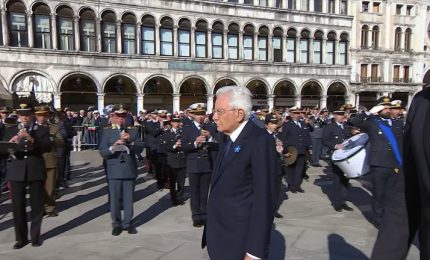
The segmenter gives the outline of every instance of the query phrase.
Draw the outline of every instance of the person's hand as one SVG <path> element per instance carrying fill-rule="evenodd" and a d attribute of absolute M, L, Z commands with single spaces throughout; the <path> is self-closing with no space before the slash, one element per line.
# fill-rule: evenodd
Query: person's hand
<path fill-rule="evenodd" d="M 379 113 L 379 112 L 385 108 L 383 105 L 378 105 L 373 107 L 368 111 L 372 114 L 375 115 Z"/>
<path fill-rule="evenodd" d="M 336 146 L 335 144 L 335 149 L 338 150 L 340 150 L 344 148 L 344 145 L 342 144 L 337 144 Z"/>
<path fill-rule="evenodd" d="M 125 141 L 130 141 L 131 139 L 130 135 L 124 131 L 122 131 L 120 135 L 120 138 Z"/>
<path fill-rule="evenodd" d="M 125 143 L 123 139 L 119 139 L 121 140 L 117 140 L 113 145 L 124 145 L 124 143 Z"/>
<path fill-rule="evenodd" d="M 201 135 L 206 137 L 209 138 L 211 137 L 211 135 L 209 131 L 205 130 L 201 130 Z"/>
<path fill-rule="evenodd" d="M 244 258 L 244 260 L 254 260 L 254 258 L 250 257 L 247 253 Z"/>
<path fill-rule="evenodd" d="M 181 141 L 182 140 L 178 139 L 175 144 L 176 149 L 177 148 L 180 148 L 181 146 Z"/>
<path fill-rule="evenodd" d="M 292 156 L 292 154 L 291 153 L 287 153 L 283 155 L 285 156 L 283 157 L 288 158 Z"/>
<path fill-rule="evenodd" d="M 18 143 L 19 137 L 20 136 L 16 135 L 12 137 L 9 141 L 9 142 Z"/>
<path fill-rule="evenodd" d="M 197 137 L 195 141 L 196 144 L 198 145 L 206 141 L 206 136 L 202 135 L 201 135 Z"/>

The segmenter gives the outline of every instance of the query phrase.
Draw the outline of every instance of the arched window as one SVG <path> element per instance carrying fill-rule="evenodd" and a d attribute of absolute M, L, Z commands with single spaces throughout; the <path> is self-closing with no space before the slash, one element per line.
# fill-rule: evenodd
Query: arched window
<path fill-rule="evenodd" d="M 145 15 L 142 19 L 142 28 L 141 32 L 142 42 L 142 54 L 149 55 L 155 55 L 155 40 L 156 42 L 155 35 L 155 27 L 156 25 L 154 17 L 150 15 Z"/>
<path fill-rule="evenodd" d="M 269 30 L 266 26 L 262 26 L 259 30 L 258 41 L 258 47 L 259 55 L 258 59 L 261 61 L 267 61 L 268 59 L 268 50 L 267 52 L 268 44 L 268 36 Z"/>
<path fill-rule="evenodd" d="M 96 50 L 96 40 L 95 19 L 95 14 L 93 10 L 86 8 L 88 9 L 83 9 L 80 13 L 80 27 L 81 45 L 81 49 L 82 51 L 91 52 L 95 52 Z"/>
<path fill-rule="evenodd" d="M 161 26 L 160 31 L 160 55 L 165 56 L 173 56 L 173 20 L 169 17 L 165 17 L 160 21 Z"/>
<path fill-rule="evenodd" d="M 304 63 L 305 64 L 309 63 L 309 39 L 310 33 L 308 30 L 304 30 L 301 32 L 300 43 L 299 42 L 300 50 L 300 63 Z"/>
<path fill-rule="evenodd" d="M 253 42 L 254 32 L 254 27 L 251 25 L 246 25 L 244 29 L 243 38 L 243 59 L 246 60 L 253 60 L 254 56 L 253 54 L 254 46 Z"/>
<path fill-rule="evenodd" d="M 199 58 L 206 58 L 207 56 L 207 28 L 208 30 L 207 22 L 203 20 L 199 20 L 196 24 L 195 36 L 196 52 L 196 57 Z"/>
<path fill-rule="evenodd" d="M 349 38 L 348 34 L 344 33 L 340 35 L 339 50 L 339 64 L 342 65 L 347 65 L 348 63 L 348 55 L 347 50 L 348 52 L 348 46 Z"/>
<path fill-rule="evenodd" d="M 323 32 L 321 31 L 316 31 L 314 35 L 313 48 L 313 63 L 317 64 L 321 64 L 322 62 L 322 44 Z"/>
<path fill-rule="evenodd" d="M 400 46 L 402 30 L 399 26 L 397 29 L 396 27 L 395 33 L 394 46 L 394 50 L 398 51 L 399 49 L 400 51 Z"/>
<path fill-rule="evenodd" d="M 74 38 L 73 15 L 73 11 L 70 7 L 66 6 L 60 6 L 57 10 L 57 19 L 58 41 L 58 49 L 63 50 L 70 51 L 74 49 Z"/>
<path fill-rule="evenodd" d="M 33 8 L 34 28 L 35 48 L 50 49 L 52 48 L 51 39 L 51 28 L 50 15 L 51 11 L 47 5 L 42 3 L 37 3 Z"/>
<path fill-rule="evenodd" d="M 215 22 L 212 27 L 212 58 L 218 59 L 222 59 L 223 57 L 223 39 L 224 25 L 220 22 Z"/>
<path fill-rule="evenodd" d="M 378 26 L 374 26 L 372 29 L 372 49 L 378 49 L 379 47 L 379 28 Z"/>
<path fill-rule="evenodd" d="M 411 39 L 412 31 L 409 27 L 407 30 L 406 28 L 405 35 L 405 51 L 410 51 L 411 49 Z"/>
<path fill-rule="evenodd" d="M 117 52 L 116 47 L 116 14 L 111 11 L 107 11 L 102 14 L 102 22 L 101 26 L 102 32 L 102 52 L 110 53 L 114 53 Z"/>
<path fill-rule="evenodd" d="M 136 54 L 136 18 L 133 14 L 129 13 L 127 13 L 123 15 L 122 20 L 122 53 L 131 55 Z"/>
<path fill-rule="evenodd" d="M 228 59 L 237 60 L 239 57 L 239 28 L 238 24 L 234 23 L 233 23 L 229 25 L 228 30 L 228 40 L 227 38 L 228 46 Z"/>
<path fill-rule="evenodd" d="M 334 32 L 330 32 L 327 36 L 326 53 L 327 53 L 326 60 L 326 64 L 333 65 L 331 64 L 335 64 L 335 49 L 336 35 Z"/>
<path fill-rule="evenodd" d="M 9 30 L 10 46 L 23 47 L 28 47 L 28 33 L 27 28 L 26 9 L 25 5 L 20 1 L 9 1 L 7 5 L 8 14 Z"/>
<path fill-rule="evenodd" d="M 369 27 L 367 25 L 363 25 L 361 31 L 361 48 L 367 48 L 368 44 L 368 35 Z"/>
<path fill-rule="evenodd" d="M 283 58 L 283 50 L 282 52 L 283 44 L 282 40 L 283 34 L 283 30 L 280 28 L 275 28 L 273 32 L 273 36 L 272 40 L 273 44 L 273 56 L 274 62 L 282 62 Z"/>
<path fill-rule="evenodd" d="M 296 62 L 296 54 L 295 56 L 296 50 L 296 45 L 297 31 L 294 29 L 289 29 L 287 33 L 286 48 L 287 46 L 287 62 L 292 63 Z"/>
<path fill-rule="evenodd" d="M 189 20 L 187 19 L 182 19 L 179 21 L 178 38 L 178 44 L 179 56 L 184 57 L 190 57 L 191 46 L 190 41 L 191 43 L 191 24 Z"/>

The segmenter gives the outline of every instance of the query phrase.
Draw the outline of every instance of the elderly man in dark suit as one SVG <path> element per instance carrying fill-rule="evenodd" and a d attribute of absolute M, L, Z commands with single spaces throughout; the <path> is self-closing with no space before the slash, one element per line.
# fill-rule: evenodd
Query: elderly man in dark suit
<path fill-rule="evenodd" d="M 29 188 L 31 208 L 31 241 L 33 246 L 37 247 L 41 245 L 40 236 L 41 225 L 44 212 L 44 199 L 43 195 L 44 189 L 43 183 L 46 178 L 46 172 L 44 160 L 42 154 L 51 150 L 51 144 L 48 127 L 33 124 L 33 110 L 26 104 L 21 104 L 19 109 L 16 110 L 19 116 L 20 123 L 5 130 L 3 140 L 10 142 L 17 143 L 17 150 L 11 155 L 7 165 L 7 180 L 11 182 L 12 196 L 12 207 L 14 220 L 16 243 L 13 248 L 18 250 L 28 244 L 28 234 L 26 204 L 26 193 L 27 187 Z"/>
<path fill-rule="evenodd" d="M 268 257 L 271 230 L 278 197 L 279 187 L 277 179 L 279 170 L 279 166 L 275 142 L 272 136 L 249 120 L 252 107 L 251 99 L 252 95 L 247 88 L 235 86 L 227 86 L 218 90 L 214 113 L 214 117 L 218 130 L 223 133 L 220 139 L 221 144 L 215 165 L 211 182 L 211 188 L 208 203 L 208 216 L 202 243 L 203 247 L 207 244 L 209 255 L 213 260 L 263 259 Z"/>
<path fill-rule="evenodd" d="M 419 231 L 420 251 L 421 259 L 430 259 L 430 166 L 430 140 L 429 136 L 430 122 L 430 89 L 429 87 L 416 94 L 410 107 L 407 117 L 405 128 L 404 140 L 409 140 L 404 142 L 404 162 L 407 206 L 410 226 L 410 242 L 414 239 L 417 231 Z"/>
<path fill-rule="evenodd" d="M 127 111 L 123 105 L 116 105 L 113 110 L 114 114 L 111 127 L 106 127 L 103 131 L 102 139 L 99 147 L 100 153 L 106 161 L 107 178 L 109 187 L 110 209 L 113 229 L 112 236 L 118 236 L 124 229 L 130 234 L 135 234 L 138 232 L 132 224 L 134 192 L 137 175 L 137 166 L 136 155 L 142 151 L 143 145 L 140 141 L 139 134 L 137 128 L 126 127 L 126 119 Z M 121 207 L 124 212 L 124 216 L 121 215 Z"/>

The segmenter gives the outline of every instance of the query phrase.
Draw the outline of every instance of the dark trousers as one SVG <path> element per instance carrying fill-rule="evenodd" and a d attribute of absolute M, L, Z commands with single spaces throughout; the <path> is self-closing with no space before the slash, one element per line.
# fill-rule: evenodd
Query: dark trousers
<path fill-rule="evenodd" d="M 113 228 L 120 227 L 126 229 L 132 225 L 133 209 L 134 194 L 135 184 L 135 179 L 108 179 L 109 191 L 109 203 L 112 222 Z M 123 209 L 124 213 L 122 218 L 121 212 L 121 208 Z"/>
<path fill-rule="evenodd" d="M 71 147 L 69 143 L 65 151 L 64 174 L 64 180 L 70 180 L 71 178 L 71 162 L 70 164 Z"/>
<path fill-rule="evenodd" d="M 283 189 L 282 188 L 282 175 L 279 175 L 277 179 L 279 187 L 278 198 L 276 209 L 276 211 L 278 211 L 283 202 L 283 201 L 285 197 L 285 193 Z M 283 167 L 282 168 L 283 170 Z"/>
<path fill-rule="evenodd" d="M 321 157 L 322 149 L 322 139 L 320 138 L 312 138 L 312 164 L 319 164 L 319 161 Z"/>
<path fill-rule="evenodd" d="M 15 231 L 16 241 L 27 242 L 28 240 L 27 211 L 26 213 L 26 187 L 29 187 L 31 210 L 31 228 L 30 233 L 31 237 L 31 241 L 38 242 L 40 238 L 40 232 L 44 210 L 44 199 L 43 194 L 44 190 L 43 181 L 23 182 L 11 181 L 12 197 L 12 205 Z"/>
<path fill-rule="evenodd" d="M 287 175 L 289 175 L 287 178 L 289 189 L 293 191 L 299 189 L 303 181 L 303 177 L 305 169 L 306 155 L 302 154 L 299 154 L 295 163 L 287 167 Z"/>
<path fill-rule="evenodd" d="M 404 179 L 403 172 L 395 173 L 393 168 L 371 167 L 372 181 L 373 186 L 374 206 L 375 212 L 380 219 L 379 230 L 375 243 L 371 257 L 372 260 L 388 259 L 393 260 L 402 260 L 406 258 L 408 250 L 408 243 L 409 231 L 404 189 Z"/>
<path fill-rule="evenodd" d="M 334 206 L 340 206 L 345 204 L 346 202 L 347 190 L 349 183 L 349 179 L 345 177 L 341 169 L 337 166 L 332 163 L 331 165 L 333 173 L 332 177 L 333 183 L 334 195 L 333 193 L 332 204 Z"/>
<path fill-rule="evenodd" d="M 154 161 L 155 167 L 155 171 L 157 182 L 158 188 L 160 189 L 164 188 L 165 185 L 168 181 L 168 170 L 167 159 L 167 155 L 162 153 L 157 153 Z"/>
<path fill-rule="evenodd" d="M 65 171 L 66 158 L 63 154 L 63 156 L 57 156 L 57 177 L 56 184 L 57 182 L 57 187 L 60 186 L 64 184 L 66 180 Z"/>
<path fill-rule="evenodd" d="M 207 209 L 207 202 L 210 183 L 211 173 L 207 172 L 208 173 L 189 173 L 189 179 L 191 194 L 191 200 L 190 202 L 193 222 L 194 221 L 205 223 L 206 219 Z"/>
<path fill-rule="evenodd" d="M 176 202 L 184 199 L 183 196 L 184 187 L 186 175 L 186 168 L 169 168 L 169 179 L 170 195 L 172 202 Z"/>

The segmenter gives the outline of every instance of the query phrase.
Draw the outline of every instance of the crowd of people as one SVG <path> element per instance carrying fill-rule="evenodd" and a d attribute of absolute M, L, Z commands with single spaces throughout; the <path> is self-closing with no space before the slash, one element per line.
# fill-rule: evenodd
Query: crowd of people
<path fill-rule="evenodd" d="M 257 168 L 273 175 L 274 185 L 267 193 L 273 208 L 269 210 L 272 218 L 283 218 L 279 211 L 285 192 L 282 188 L 283 179 L 288 185 L 288 193 L 304 193 L 302 182 L 310 177 L 306 174 L 308 167 L 322 167 L 321 160 L 327 161 L 332 171 L 334 195 L 332 201 L 333 209 L 338 212 L 354 210 L 346 202 L 349 180 L 338 166 L 330 160 L 333 151 L 345 149 L 344 142 L 356 134 L 367 133 L 372 147 L 367 149 L 373 190 L 373 208 L 379 230 L 371 259 L 405 259 L 412 240 L 409 228 L 402 154 L 405 113 L 400 101 L 383 97 L 369 110 L 358 110 L 349 103 L 332 112 L 317 106 L 305 109 L 296 106 L 284 110 L 263 108 L 253 111 L 249 108 L 235 107 L 223 109 L 216 105 L 213 113 L 207 113 L 205 105 L 201 103 L 193 104 L 184 112 L 169 113 L 165 110 L 141 111 L 134 117 L 125 104 L 110 105 L 102 114 L 96 110 L 74 112 L 67 108 L 55 110 L 43 105 L 34 107 L 24 104 L 14 110 L 4 107 L 0 108 L 0 137 L 3 147 L 10 144 L 7 149 L 0 149 L 2 182 L 9 184 L 1 188 L 11 190 L 16 239 L 15 250 L 28 244 L 25 205 L 26 187 L 29 187 L 31 206 L 31 242 L 33 246 L 40 246 L 40 228 L 43 216 L 52 217 L 58 216 L 55 206 L 56 189 L 67 188 L 67 181 L 71 179 L 70 162 L 70 153 L 88 147 L 97 148 L 103 158 L 109 190 L 109 202 L 112 221 L 112 235 L 117 236 L 125 230 L 132 235 L 138 233 L 133 224 L 133 197 L 138 161 L 145 161 L 147 173 L 155 177 L 158 189 L 169 189 L 172 206 L 183 205 L 186 199 L 184 192 L 185 181 L 188 176 L 190 189 L 191 220 L 194 227 L 207 226 L 210 207 L 207 203 L 217 203 L 214 186 L 226 164 L 243 150 L 250 141 L 235 135 L 236 129 L 262 135 L 261 131 L 245 129 L 248 121 L 274 138 L 263 144 L 271 144 L 276 160 L 259 158 L 268 169 Z M 224 114 L 245 110 L 243 115 L 239 114 L 240 121 L 233 127 L 234 119 L 222 121 Z M 241 182 L 248 183 L 254 180 L 245 178 Z M 236 157 L 234 164 L 241 164 L 240 160 Z M 249 256 L 254 257 L 252 252 L 245 251 Z M 88 131 L 93 127 L 94 133 Z M 228 132 L 229 127 L 235 131 Z"/>

